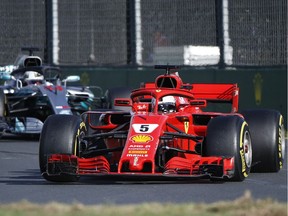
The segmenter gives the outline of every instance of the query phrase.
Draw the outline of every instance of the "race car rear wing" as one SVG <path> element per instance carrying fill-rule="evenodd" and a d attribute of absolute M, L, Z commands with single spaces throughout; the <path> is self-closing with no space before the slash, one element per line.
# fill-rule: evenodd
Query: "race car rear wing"
<path fill-rule="evenodd" d="M 239 87 L 235 84 L 224 84 L 204 83 L 188 84 L 184 83 L 186 84 L 182 84 L 181 89 L 185 89 L 189 91 L 193 94 L 194 98 L 198 100 L 206 100 L 207 102 L 224 103 L 231 103 L 232 107 L 232 112 L 236 112 L 238 111 L 239 99 Z M 142 84 L 143 89 L 144 88 L 154 88 L 156 87 L 155 83 L 149 82 Z"/>
<path fill-rule="evenodd" d="M 239 87 L 235 84 L 191 84 L 192 88 L 190 90 L 193 94 L 195 98 L 195 99 L 206 100 L 209 102 L 213 102 L 222 103 L 220 102 L 227 103 L 231 103 L 232 105 L 232 112 L 236 112 L 238 111 L 239 99 Z"/>

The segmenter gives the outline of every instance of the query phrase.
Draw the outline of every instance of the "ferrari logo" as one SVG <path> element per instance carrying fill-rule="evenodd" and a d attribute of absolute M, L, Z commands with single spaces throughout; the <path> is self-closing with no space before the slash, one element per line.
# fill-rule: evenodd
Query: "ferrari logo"
<path fill-rule="evenodd" d="M 138 157 L 134 157 L 133 166 L 137 166 L 138 164 Z"/>
<path fill-rule="evenodd" d="M 185 121 L 184 124 L 185 133 L 188 133 L 189 125 L 189 121 Z"/>

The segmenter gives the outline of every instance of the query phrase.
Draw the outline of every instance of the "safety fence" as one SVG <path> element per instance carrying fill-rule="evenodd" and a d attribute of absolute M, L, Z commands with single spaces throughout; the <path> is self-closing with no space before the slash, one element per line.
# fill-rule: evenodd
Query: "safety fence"
<path fill-rule="evenodd" d="M 229 66 L 287 66 L 287 0 L 237 0 L 233 1 L 225 0 L 99 0 L 48 0 L 44 1 L 30 0 L 23 1 L 13 0 L 2 0 L 0 4 L 0 65 L 12 64 L 20 51 L 21 47 L 39 47 L 41 51 L 37 54 L 47 63 L 59 65 L 121 66 L 148 66 L 156 64 L 174 64 L 190 66 L 206 66 L 210 65 L 222 67 Z"/>

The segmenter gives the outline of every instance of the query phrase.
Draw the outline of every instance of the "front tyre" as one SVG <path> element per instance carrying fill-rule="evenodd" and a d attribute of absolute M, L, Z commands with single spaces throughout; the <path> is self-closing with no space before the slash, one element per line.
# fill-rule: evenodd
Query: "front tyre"
<path fill-rule="evenodd" d="M 48 156 L 52 154 L 65 154 L 79 156 L 79 142 L 81 137 L 85 135 L 87 130 L 85 123 L 81 121 L 80 117 L 71 115 L 50 115 L 44 123 L 40 137 L 39 158 L 39 164 L 41 173 L 44 178 L 49 181 L 62 182 L 71 182 L 79 180 L 79 176 L 75 175 L 62 174 L 56 175 L 51 175 L 51 176 L 47 174 L 47 164 Z M 65 172 L 65 170 L 62 171 Z"/>
<path fill-rule="evenodd" d="M 207 133 L 206 140 L 203 147 L 203 155 L 206 156 L 234 157 L 234 168 L 231 180 L 236 181 L 243 181 L 247 177 L 250 172 L 252 161 L 252 150 L 250 133 L 247 124 L 244 119 L 238 116 L 219 116 L 210 120 L 207 127 Z"/>

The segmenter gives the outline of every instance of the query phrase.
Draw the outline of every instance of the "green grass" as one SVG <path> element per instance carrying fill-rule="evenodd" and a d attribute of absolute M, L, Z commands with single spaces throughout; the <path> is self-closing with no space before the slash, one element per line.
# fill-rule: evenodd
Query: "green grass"
<path fill-rule="evenodd" d="M 84 205 L 80 203 L 74 203 L 70 205 L 53 202 L 45 204 L 34 204 L 24 200 L 20 202 L 8 204 L 0 204 L 0 216 L 51 216 L 49 215 L 57 216 L 90 216 L 94 215 L 109 216 L 173 216 L 177 215 L 186 216 L 194 216 L 198 215 L 205 216 L 250 216 L 254 215 L 261 216 L 287 216 L 287 203 L 280 203 L 270 199 L 260 200 L 256 200 L 252 198 L 250 193 L 246 192 L 242 197 L 230 202 L 217 202 L 210 204 L 201 203 L 199 204 L 190 203 L 180 204 L 166 203 L 162 204 L 158 203 L 147 203 L 131 205 L 118 205 L 114 204 L 94 205 Z"/>

